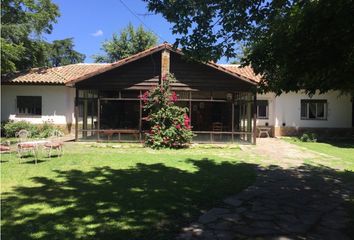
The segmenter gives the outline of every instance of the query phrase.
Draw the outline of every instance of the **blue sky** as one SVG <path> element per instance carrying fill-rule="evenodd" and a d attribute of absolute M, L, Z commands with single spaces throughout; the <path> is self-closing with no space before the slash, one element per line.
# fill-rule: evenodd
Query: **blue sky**
<path fill-rule="evenodd" d="M 111 38 L 113 33 L 119 33 L 130 22 L 135 26 L 139 26 L 141 23 L 134 15 L 129 12 L 119 0 L 53 0 L 60 8 L 61 17 L 58 18 L 58 22 L 54 26 L 53 33 L 44 37 L 49 41 L 73 37 L 76 50 L 86 55 L 85 62 L 93 62 L 92 55 L 101 53 L 100 46 L 103 41 Z M 159 43 L 166 41 L 174 44 L 175 37 L 171 32 L 171 25 L 160 15 L 153 15 L 147 11 L 146 3 L 141 0 L 123 0 L 126 5 L 139 16 L 147 26 L 163 39 L 159 39 Z M 225 59 L 219 62 L 224 63 Z"/>

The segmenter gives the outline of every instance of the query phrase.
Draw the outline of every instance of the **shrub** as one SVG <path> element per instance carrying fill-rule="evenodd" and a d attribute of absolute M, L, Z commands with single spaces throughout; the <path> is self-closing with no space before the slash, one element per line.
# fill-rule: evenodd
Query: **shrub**
<path fill-rule="evenodd" d="M 54 130 L 59 130 L 59 128 L 52 124 L 47 122 L 42 123 L 44 124 L 38 126 L 39 136 L 39 137 L 44 138 L 45 138 L 49 137 Z"/>
<path fill-rule="evenodd" d="M 141 97 L 144 104 L 144 110 L 148 112 L 148 116 L 144 119 L 150 124 L 150 131 L 146 134 L 145 145 L 155 149 L 164 148 L 180 148 L 188 146 L 192 140 L 193 134 L 191 130 L 190 120 L 188 116 L 188 109 L 174 105 L 177 100 L 177 96 L 175 92 L 171 92 L 169 84 L 175 80 L 172 75 L 168 75 L 162 79 L 161 85 L 151 90 L 144 93 Z"/>
<path fill-rule="evenodd" d="M 10 121 L 6 123 L 3 126 L 4 135 L 7 137 L 15 137 L 17 132 L 18 132 L 23 129 L 28 131 L 31 133 L 30 137 L 34 138 L 39 137 L 44 138 L 49 137 L 52 131 L 58 128 L 52 124 L 47 122 L 42 123 L 44 124 L 39 125 L 33 124 L 26 121 L 21 121 L 13 122 L 15 121 Z"/>
<path fill-rule="evenodd" d="M 28 131 L 31 133 L 31 137 L 35 137 L 38 136 L 38 130 L 37 126 L 26 121 L 21 121 L 13 122 L 15 121 L 10 121 L 4 125 L 5 136 L 8 137 L 15 137 L 16 133 L 21 130 L 23 129 Z"/>
<path fill-rule="evenodd" d="M 316 142 L 317 140 L 317 135 L 314 133 L 303 133 L 301 137 L 300 138 L 301 141 L 304 142 Z"/>

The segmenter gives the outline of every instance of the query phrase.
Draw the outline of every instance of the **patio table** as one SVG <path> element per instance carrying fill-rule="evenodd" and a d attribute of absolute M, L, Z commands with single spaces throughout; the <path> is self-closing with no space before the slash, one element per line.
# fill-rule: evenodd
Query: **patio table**
<path fill-rule="evenodd" d="M 262 134 L 266 134 L 268 138 L 270 137 L 269 132 L 271 129 L 270 127 L 258 127 L 259 132 L 259 136 L 257 137 L 261 137 Z"/>
<path fill-rule="evenodd" d="M 17 144 L 18 148 L 18 151 L 21 159 L 21 154 L 22 149 L 27 145 L 32 145 L 34 146 L 34 150 L 35 164 L 37 164 L 38 156 L 39 147 L 44 145 L 45 144 L 51 142 L 47 140 L 39 140 L 35 141 L 31 141 L 21 142 Z"/>

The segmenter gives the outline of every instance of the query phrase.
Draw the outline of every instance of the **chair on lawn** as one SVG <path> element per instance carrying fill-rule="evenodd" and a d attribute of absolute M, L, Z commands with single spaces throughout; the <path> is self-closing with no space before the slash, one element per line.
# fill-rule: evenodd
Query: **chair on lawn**
<path fill-rule="evenodd" d="M 1 143 L 0 146 L 0 153 L 10 153 L 11 151 L 10 146 L 10 142 L 8 141 L 4 142 L 6 143 Z"/>
<path fill-rule="evenodd" d="M 50 141 L 44 144 L 44 148 L 46 149 L 48 153 L 48 157 L 51 157 L 52 155 L 52 151 L 55 150 L 57 151 L 58 156 L 62 156 L 63 154 L 63 142 L 58 139 L 63 136 L 65 135 L 59 130 L 54 130 L 51 134 L 49 138 Z"/>
<path fill-rule="evenodd" d="M 31 135 L 29 131 L 23 129 L 21 130 L 14 135 L 18 138 L 18 145 L 17 143 L 18 150 L 17 148 L 18 155 L 20 159 L 19 159 L 20 161 L 24 153 L 32 153 L 34 156 L 36 153 L 36 145 L 30 142 L 26 142 L 30 136 Z"/>

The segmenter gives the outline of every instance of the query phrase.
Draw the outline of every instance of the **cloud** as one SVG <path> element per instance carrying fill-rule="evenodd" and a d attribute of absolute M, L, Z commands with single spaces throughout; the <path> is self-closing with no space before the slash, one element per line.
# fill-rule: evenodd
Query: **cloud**
<path fill-rule="evenodd" d="M 91 34 L 91 36 L 98 37 L 98 36 L 102 36 L 103 35 L 103 31 L 100 29 L 98 30 L 94 33 Z"/>

